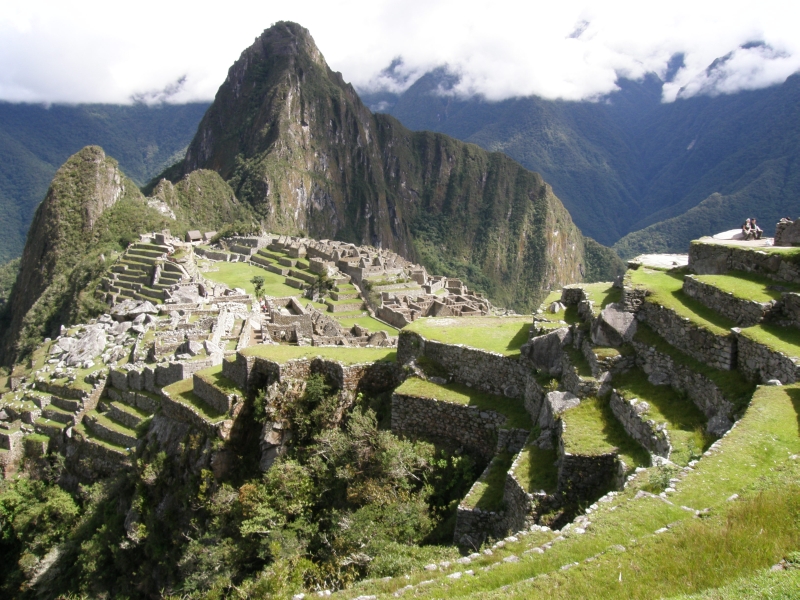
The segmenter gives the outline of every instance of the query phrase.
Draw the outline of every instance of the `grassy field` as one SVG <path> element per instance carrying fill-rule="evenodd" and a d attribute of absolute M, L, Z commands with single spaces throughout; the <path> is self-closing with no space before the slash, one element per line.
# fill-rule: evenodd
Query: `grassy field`
<path fill-rule="evenodd" d="M 255 290 L 251 280 L 256 276 L 262 276 L 265 281 L 263 292 L 267 296 L 279 297 L 300 296 L 302 291 L 284 284 L 284 277 L 253 265 L 245 263 L 215 262 L 214 266 L 217 270 L 203 272 L 203 276 L 209 280 L 225 284 L 232 288 L 243 288 L 250 294 L 255 294 Z"/>
<path fill-rule="evenodd" d="M 759 302 L 769 302 L 773 300 L 780 300 L 783 291 L 774 288 L 780 288 L 784 291 L 800 292 L 800 286 L 794 284 L 781 282 L 780 284 L 771 279 L 754 274 L 736 271 L 732 271 L 726 274 L 716 275 L 699 275 L 695 277 L 698 281 L 715 287 L 732 294 L 737 298 Z"/>
<path fill-rule="evenodd" d="M 274 345 L 257 345 L 243 349 L 241 353 L 246 356 L 255 356 L 272 360 L 281 363 L 295 359 L 320 357 L 341 362 L 348 365 L 384 361 L 396 361 L 396 350 L 389 348 L 363 348 L 341 347 L 321 347 Z"/>
<path fill-rule="evenodd" d="M 586 599 L 717 598 L 795 598 L 800 570 L 777 572 L 766 571 L 783 558 L 795 556 L 800 544 L 800 431 L 800 385 L 759 388 L 744 416 L 711 454 L 704 456 L 693 469 L 683 472 L 666 502 L 656 496 L 635 497 L 655 468 L 640 473 L 621 493 L 602 504 L 589 516 L 591 523 L 581 536 L 568 531 L 544 553 L 525 552 L 555 538 L 558 533 L 532 533 L 464 566 L 456 564 L 437 574 L 423 571 L 384 581 L 371 581 L 341 595 L 347 598 L 368 594 L 391 594 L 411 584 L 402 597 L 425 598 L 509 598 Z M 454 572 L 463 572 L 457 579 L 447 577 Z M 503 561 L 513 555 L 516 562 Z M 694 511 L 704 511 L 699 519 Z M 475 575 L 463 574 L 469 568 Z"/>
<path fill-rule="evenodd" d="M 533 444 L 528 444 L 522 451 L 514 472 L 517 479 L 522 485 L 526 492 L 531 493 L 543 491 L 547 493 L 555 492 L 557 484 L 557 469 L 556 465 L 557 453 L 556 449 L 544 450 Z"/>
<path fill-rule="evenodd" d="M 333 316 L 346 328 L 350 328 L 357 324 L 362 327 L 367 328 L 370 332 L 385 331 L 389 336 L 398 336 L 399 330 L 368 315 L 357 317 L 338 317 L 335 313 Z"/>
<path fill-rule="evenodd" d="M 193 391 L 193 381 L 191 377 L 162 388 L 172 399 L 195 409 L 204 419 L 213 424 L 223 420 L 226 414 L 217 411 L 196 395 Z"/>
<path fill-rule="evenodd" d="M 656 271 L 642 267 L 637 270 L 629 271 L 631 280 L 634 285 L 644 287 L 650 291 L 647 301 L 661 305 L 676 312 L 679 316 L 687 318 L 693 323 L 708 330 L 716 335 L 727 335 L 735 325 L 733 321 L 721 316 L 697 301 L 687 296 L 682 292 L 683 274 L 679 273 Z"/>
<path fill-rule="evenodd" d="M 483 410 L 491 410 L 504 415 L 508 419 L 504 427 L 530 429 L 532 425 L 529 414 L 525 409 L 522 401 L 482 392 L 460 384 L 437 384 L 411 376 L 400 386 L 394 391 L 398 394 L 424 398 L 429 398 L 477 407 Z"/>
<path fill-rule="evenodd" d="M 513 460 L 513 455 L 507 452 L 503 452 L 496 455 L 481 478 L 473 485 L 469 493 L 462 502 L 465 507 L 476 508 L 487 511 L 497 511 L 503 508 L 504 487 L 507 473 Z"/>
<path fill-rule="evenodd" d="M 742 329 L 741 334 L 750 339 L 772 349 L 783 353 L 791 357 L 800 357 L 800 330 L 789 327 L 783 327 L 767 324 L 761 324 Z"/>
<path fill-rule="evenodd" d="M 566 425 L 566 431 L 563 439 L 565 450 L 571 454 L 596 455 L 617 452 L 629 469 L 649 465 L 650 461 L 648 453 L 626 433 L 623 427 L 612 413 L 608 398 L 584 398 L 579 405 L 564 412 L 561 417 Z"/>
<path fill-rule="evenodd" d="M 655 386 L 649 382 L 645 373 L 636 367 L 623 374 L 614 376 L 613 384 L 622 397 L 628 400 L 637 398 L 648 403 L 651 408 L 641 416 L 646 420 L 652 419 L 657 423 L 665 423 L 673 450 L 669 459 L 682 467 L 706 450 L 712 441 L 704 432 L 707 419 L 691 400 L 667 386 Z"/>
<path fill-rule="evenodd" d="M 532 317 L 473 317 L 451 318 L 420 318 L 403 330 L 416 332 L 424 338 L 454 344 L 461 344 L 471 347 L 495 352 L 509 356 L 518 355 L 520 347 L 528 341 L 529 331 L 532 325 Z"/>

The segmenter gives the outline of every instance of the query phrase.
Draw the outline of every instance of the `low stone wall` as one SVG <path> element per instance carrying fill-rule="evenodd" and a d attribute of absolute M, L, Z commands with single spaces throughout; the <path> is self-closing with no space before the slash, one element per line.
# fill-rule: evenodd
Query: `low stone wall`
<path fill-rule="evenodd" d="M 527 492 L 514 474 L 522 454 L 518 454 L 507 474 L 504 489 L 505 514 L 507 527 L 512 533 L 528 529 L 537 522 L 540 515 L 556 507 L 557 503 L 554 497 L 541 492 L 533 494 Z"/>
<path fill-rule="evenodd" d="M 533 374 L 529 374 L 526 380 L 526 385 L 523 400 L 525 409 L 530 416 L 533 423 L 537 423 L 542 406 L 546 394 L 545 390 Z"/>
<path fill-rule="evenodd" d="M 464 446 L 488 459 L 495 455 L 498 443 L 498 432 L 506 422 L 506 417 L 493 411 L 481 411 L 476 407 L 431 399 L 402 395 L 396 393 L 392 395 L 391 429 L 393 433 L 422 437 L 426 439 Z"/>
<path fill-rule="evenodd" d="M 504 510 L 498 511 L 488 511 L 475 507 L 465 506 L 462 500 L 457 509 L 456 522 L 454 533 L 454 543 L 460 546 L 477 550 L 487 538 L 504 538 L 509 530 L 506 513 Z M 474 488 L 487 477 L 497 458 L 494 458 L 489 464 L 470 490 L 467 497 L 472 493 Z"/>
<path fill-rule="evenodd" d="M 558 448 L 559 460 L 557 493 L 569 501 L 589 501 L 594 499 L 609 487 L 622 488 L 622 473 L 621 464 L 616 453 L 610 453 L 594 455 L 581 455 L 567 453 L 564 448 L 563 438 L 566 430 L 566 425 L 561 418 L 558 422 Z"/>
<path fill-rule="evenodd" d="M 732 424 L 734 405 L 726 399 L 723 393 L 715 383 L 707 377 L 692 370 L 685 365 L 675 361 L 668 355 L 658 351 L 653 347 L 634 340 L 632 344 L 636 352 L 636 362 L 655 384 L 667 384 L 678 391 L 686 393 L 693 402 L 706 416 L 710 420 L 716 417 L 723 418 Z"/>
<path fill-rule="evenodd" d="M 155 412 L 160 406 L 160 400 L 157 395 L 155 397 L 142 392 L 132 391 L 123 391 L 112 388 L 108 388 L 107 393 L 108 397 L 116 401 L 120 401 L 131 406 L 150 412 Z"/>
<path fill-rule="evenodd" d="M 376 312 L 376 317 L 382 321 L 385 322 L 394 327 L 400 329 L 401 329 L 412 322 L 403 314 L 393 310 L 389 307 L 385 306 L 380 306 Z"/>
<path fill-rule="evenodd" d="M 567 285 L 562 288 L 561 302 L 567 306 L 577 306 L 580 302 L 588 300 L 584 289 L 577 285 Z"/>
<path fill-rule="evenodd" d="M 775 379 L 779 380 L 783 384 L 789 384 L 800 380 L 800 367 L 794 359 L 778 351 L 773 350 L 742 335 L 738 335 L 738 368 L 748 379 L 762 383 Z"/>
<path fill-rule="evenodd" d="M 611 395 L 610 404 L 611 409 L 617 419 L 631 437 L 651 453 L 668 459 L 672 448 L 666 430 L 661 428 L 652 420 L 648 420 L 641 415 L 646 414 L 646 403 L 627 400 L 614 391 Z"/>
<path fill-rule="evenodd" d="M 452 374 L 455 381 L 492 393 L 513 398 L 522 398 L 525 392 L 528 374 L 532 370 L 524 365 L 520 357 L 510 357 L 488 351 L 475 349 L 460 345 L 452 345 L 426 339 L 413 332 L 401 331 L 398 343 L 398 364 L 404 364 L 422 355 L 439 364 Z"/>
<path fill-rule="evenodd" d="M 599 358 L 595 352 L 596 347 L 592 345 L 588 339 L 584 339 L 581 348 L 582 354 L 589 364 L 595 378 L 599 377 L 602 373 L 607 372 L 617 373 L 626 371 L 635 365 L 635 357 L 619 354 L 605 358 Z"/>
<path fill-rule="evenodd" d="M 567 353 L 564 353 L 562 357 L 562 371 L 561 386 L 566 390 L 581 398 L 583 398 L 597 395 L 601 385 L 599 380 L 593 377 L 582 377 L 578 375 L 577 370 L 571 362 Z"/>
<path fill-rule="evenodd" d="M 229 429 L 223 421 L 216 425 L 211 424 L 192 407 L 175 400 L 165 391 L 161 389 L 161 415 L 172 420 L 182 422 L 199 429 L 212 437 L 218 436 L 222 437 L 222 432 Z"/>
<path fill-rule="evenodd" d="M 222 391 L 206 380 L 201 375 L 193 374 L 193 389 L 194 393 L 218 412 L 225 413 L 229 413 L 237 399 L 237 394 L 227 394 Z"/>
<path fill-rule="evenodd" d="M 717 335 L 684 319 L 672 310 L 650 302 L 644 302 L 638 314 L 639 319 L 647 323 L 650 327 L 670 344 L 694 358 L 714 368 L 725 370 L 733 370 L 736 365 L 737 342 L 735 334 Z"/>
<path fill-rule="evenodd" d="M 689 255 L 689 269 L 698 274 L 720 274 L 735 270 L 755 273 L 766 276 L 777 281 L 794 282 L 800 282 L 800 264 L 794 264 L 791 259 L 785 260 L 780 254 L 771 254 L 757 248 L 732 247 L 695 241 L 690 244 Z"/>
<path fill-rule="evenodd" d="M 383 392 L 395 388 L 401 383 L 403 376 L 402 368 L 395 362 L 388 361 L 353 365 L 344 365 L 335 361 L 316 358 L 311 362 L 310 369 L 311 373 L 319 373 L 325 375 L 329 382 L 336 388 L 349 391 L 361 391 L 373 393 Z"/>
<path fill-rule="evenodd" d="M 713 286 L 699 281 L 692 275 L 688 275 L 684 278 L 683 287 L 683 292 L 688 296 L 698 301 L 715 312 L 732 320 L 742 327 L 752 326 L 762 321 L 773 309 L 775 302 L 766 302 L 762 303 L 735 297 L 732 293 L 725 292 Z"/>
<path fill-rule="evenodd" d="M 776 308 L 776 317 L 780 320 L 782 325 L 794 327 L 800 329 L 800 294 L 792 292 L 787 292 L 782 294 L 781 300 Z"/>
<path fill-rule="evenodd" d="M 111 475 L 121 470 L 131 466 L 132 461 L 130 456 L 121 451 L 115 451 L 90 439 L 78 439 L 77 435 L 67 443 L 66 453 L 69 458 L 70 471 L 77 473 L 83 479 L 94 481 L 101 477 Z"/>
<path fill-rule="evenodd" d="M 105 426 L 98 421 L 88 416 L 84 417 L 84 425 L 101 438 L 107 440 L 112 443 L 128 448 L 133 448 L 136 444 L 136 438 L 132 436 Z"/>

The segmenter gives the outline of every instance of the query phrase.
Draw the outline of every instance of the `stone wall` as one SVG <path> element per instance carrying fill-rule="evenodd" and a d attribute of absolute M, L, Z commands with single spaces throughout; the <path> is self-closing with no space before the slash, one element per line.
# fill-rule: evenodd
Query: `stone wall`
<path fill-rule="evenodd" d="M 611 409 L 617 419 L 621 423 L 628 434 L 636 441 L 651 453 L 668 459 L 672 448 L 666 430 L 660 427 L 652 420 L 646 419 L 646 411 L 649 407 L 646 402 L 636 402 L 632 400 L 626 400 L 615 391 L 611 393 L 610 404 Z"/>
<path fill-rule="evenodd" d="M 85 426 L 98 436 L 114 444 L 129 448 L 135 447 L 136 443 L 136 438 L 132 436 L 114 429 L 107 427 L 97 420 L 88 416 L 84 416 L 84 422 Z"/>
<path fill-rule="evenodd" d="M 172 420 L 185 423 L 198 429 L 213 437 L 219 436 L 222 437 L 222 432 L 227 429 L 224 421 L 215 425 L 210 424 L 195 408 L 175 400 L 165 391 L 161 389 L 161 414 L 165 417 Z"/>
<path fill-rule="evenodd" d="M 800 328 L 800 294 L 792 292 L 787 292 L 782 294 L 781 300 L 776 308 L 777 313 L 776 317 L 780 320 L 782 325 Z"/>
<path fill-rule="evenodd" d="M 577 306 L 580 302 L 588 300 L 584 289 L 577 285 L 569 285 L 562 288 L 561 302 L 567 306 Z"/>
<path fill-rule="evenodd" d="M 597 395 L 600 389 L 601 382 L 597 379 L 593 377 L 582 377 L 578 375 L 577 368 L 573 365 L 567 353 L 562 354 L 562 370 L 561 387 L 581 398 Z"/>
<path fill-rule="evenodd" d="M 671 309 L 646 301 L 641 307 L 638 315 L 639 319 L 647 323 L 650 327 L 670 344 L 694 358 L 714 368 L 725 370 L 732 370 L 736 365 L 736 338 L 735 334 L 717 335 L 681 317 Z"/>
<path fill-rule="evenodd" d="M 748 379 L 763 383 L 775 379 L 779 380 L 783 384 L 790 384 L 800 379 L 800 367 L 794 359 L 778 351 L 773 350 L 742 335 L 738 335 L 738 368 Z"/>
<path fill-rule="evenodd" d="M 756 248 L 732 247 L 716 244 L 708 244 L 701 241 L 696 241 L 691 243 L 689 251 L 689 269 L 698 274 L 720 274 L 735 270 L 754 273 L 766 276 L 777 281 L 800 283 L 800 264 L 793 263 L 790 257 L 785 258 L 778 254 L 772 254 Z"/>
<path fill-rule="evenodd" d="M 227 394 L 199 375 L 193 374 L 193 389 L 194 393 L 218 412 L 225 413 L 229 413 L 237 399 L 237 394 Z"/>
<path fill-rule="evenodd" d="M 513 398 L 523 398 L 526 389 L 527 377 L 531 370 L 519 356 L 511 357 L 488 351 L 475 349 L 460 345 L 452 345 L 426 339 L 414 332 L 400 331 L 397 356 L 399 364 L 405 364 L 418 357 L 423 356 L 441 365 L 451 374 L 455 381 L 492 393 Z"/>
<path fill-rule="evenodd" d="M 622 487 L 621 464 L 616 453 L 610 453 L 594 455 L 586 455 L 570 454 L 565 451 L 563 439 L 566 428 L 565 420 L 561 419 L 557 421 L 559 430 L 558 437 L 559 441 L 558 448 L 559 453 L 558 482 L 557 493 L 563 496 L 566 501 L 587 501 L 592 500 L 609 487 L 618 489 Z"/>
<path fill-rule="evenodd" d="M 632 344 L 635 349 L 637 365 L 648 375 L 651 382 L 658 385 L 667 384 L 679 391 L 684 392 L 705 415 L 710 420 L 714 418 L 726 420 L 728 429 L 732 423 L 734 407 L 715 383 L 707 377 L 692 370 L 687 366 L 675 361 L 668 355 L 658 351 L 653 347 L 634 340 Z"/>
<path fill-rule="evenodd" d="M 134 391 L 123 391 L 108 387 L 107 392 L 108 397 L 113 400 L 122 402 L 150 413 L 155 412 L 160 406 L 160 398 L 144 392 Z"/>
<path fill-rule="evenodd" d="M 717 313 L 732 320 L 742 327 L 747 327 L 759 323 L 768 315 L 775 305 L 775 301 L 762 303 L 736 297 L 731 293 L 725 292 L 711 285 L 706 284 L 698 280 L 692 275 L 688 275 L 684 278 L 683 287 L 683 292 Z"/>
<path fill-rule="evenodd" d="M 456 522 L 454 534 L 454 544 L 478 550 L 487 538 L 504 538 L 509 530 L 506 513 L 504 510 L 496 511 L 488 511 L 475 507 L 470 507 L 461 502 L 457 509 Z M 470 490 L 467 497 L 471 495 L 475 487 L 487 477 L 497 458 L 494 458 L 489 464 Z"/>
<path fill-rule="evenodd" d="M 526 385 L 523 400 L 525 409 L 530 416 L 533 423 L 537 422 L 545 396 L 545 390 L 533 374 L 529 374 L 526 380 Z"/>
<path fill-rule="evenodd" d="M 506 422 L 506 417 L 493 411 L 482 411 L 476 407 L 432 399 L 396 394 L 392 395 L 391 429 L 393 433 L 417 436 L 433 441 L 440 441 L 465 447 L 488 459 L 495 455 L 498 444 L 498 432 Z"/>

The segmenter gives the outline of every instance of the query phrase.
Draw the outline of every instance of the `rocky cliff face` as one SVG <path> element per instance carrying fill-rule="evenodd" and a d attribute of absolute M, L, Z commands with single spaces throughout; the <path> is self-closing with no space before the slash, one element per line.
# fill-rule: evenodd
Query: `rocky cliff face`
<path fill-rule="evenodd" d="M 229 70 L 228 76 L 202 121 L 179 172 L 184 175 L 201 168 L 215 170 L 230 184 L 239 199 L 248 201 L 258 212 L 268 230 L 289 233 L 305 232 L 320 239 L 328 237 L 389 248 L 428 264 L 439 254 L 450 253 L 464 268 L 461 274 L 493 294 L 494 299 L 523 309 L 535 306 L 545 288 L 580 280 L 584 240 L 560 202 L 541 178 L 500 153 L 490 153 L 440 134 L 410 132 L 391 116 L 371 114 L 352 87 L 328 67 L 307 30 L 295 24 L 282 22 L 265 31 Z M 604 260 L 615 261 L 609 252 Z"/>
<path fill-rule="evenodd" d="M 9 298 L 10 318 L 3 333 L 5 339 L 15 340 L 21 331 L 26 314 L 59 274 L 69 269 L 78 259 L 87 239 L 92 237 L 96 224 L 103 213 L 117 202 L 128 191 L 139 190 L 122 175 L 115 160 L 107 157 L 100 147 L 89 146 L 76 153 L 57 171 L 45 198 L 36 211 L 21 259 L 17 280 Z M 6 360 L 11 349 L 5 343 L 0 348 L 0 358 Z"/>

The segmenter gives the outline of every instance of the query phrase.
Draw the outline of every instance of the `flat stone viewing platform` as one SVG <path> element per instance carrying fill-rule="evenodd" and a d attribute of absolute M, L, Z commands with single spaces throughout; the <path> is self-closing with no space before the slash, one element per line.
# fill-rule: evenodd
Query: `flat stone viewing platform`
<path fill-rule="evenodd" d="M 659 269 L 669 269 L 688 265 L 689 259 L 688 254 L 642 254 L 628 261 L 628 266 L 632 268 L 637 268 L 641 266 Z"/>

